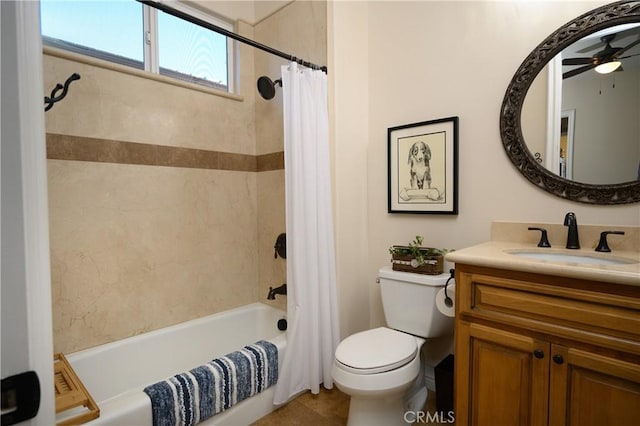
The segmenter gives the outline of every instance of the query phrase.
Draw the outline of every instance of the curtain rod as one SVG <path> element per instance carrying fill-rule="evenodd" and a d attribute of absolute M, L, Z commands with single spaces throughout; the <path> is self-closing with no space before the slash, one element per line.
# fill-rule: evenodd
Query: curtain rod
<path fill-rule="evenodd" d="M 327 67 L 318 65 L 308 62 L 255 41 L 247 38 L 205 21 L 168 6 L 164 3 L 151 0 L 136 0 L 139 2 L 181 19 L 231 38 L 238 41 L 269 53 L 299 64 L 309 68 L 321 70 L 327 74 Z"/>

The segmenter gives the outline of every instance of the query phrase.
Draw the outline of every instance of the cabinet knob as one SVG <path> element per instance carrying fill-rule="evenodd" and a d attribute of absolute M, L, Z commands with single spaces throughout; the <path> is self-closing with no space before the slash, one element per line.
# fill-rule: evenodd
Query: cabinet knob
<path fill-rule="evenodd" d="M 533 352 L 534 356 L 539 359 L 540 359 L 544 358 L 544 354 L 543 350 L 539 349 L 535 349 Z"/>
<path fill-rule="evenodd" d="M 562 356 L 562 355 L 557 354 L 552 357 L 554 362 L 557 364 L 563 364 L 564 360 Z"/>

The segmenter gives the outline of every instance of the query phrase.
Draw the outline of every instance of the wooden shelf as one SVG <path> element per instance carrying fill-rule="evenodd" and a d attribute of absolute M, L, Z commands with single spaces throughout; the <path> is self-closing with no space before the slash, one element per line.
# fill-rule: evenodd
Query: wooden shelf
<path fill-rule="evenodd" d="M 57 423 L 58 426 L 64 426 L 79 425 L 99 417 L 100 411 L 98 406 L 80 380 L 63 354 L 59 353 L 54 355 L 54 376 L 56 413 L 60 413 L 71 409 L 83 407 L 87 410 Z"/>

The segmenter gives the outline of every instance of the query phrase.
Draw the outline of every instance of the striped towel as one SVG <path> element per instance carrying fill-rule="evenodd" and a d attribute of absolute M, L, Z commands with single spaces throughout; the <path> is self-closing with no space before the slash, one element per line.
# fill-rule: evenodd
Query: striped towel
<path fill-rule="evenodd" d="M 188 371 L 146 387 L 144 391 L 152 401 L 153 426 L 171 426 L 175 425 L 186 426 L 194 425 L 229 408 L 235 404 L 264 390 L 277 382 L 278 374 L 278 351 L 275 345 L 266 341 L 258 341 L 239 350 Z"/>

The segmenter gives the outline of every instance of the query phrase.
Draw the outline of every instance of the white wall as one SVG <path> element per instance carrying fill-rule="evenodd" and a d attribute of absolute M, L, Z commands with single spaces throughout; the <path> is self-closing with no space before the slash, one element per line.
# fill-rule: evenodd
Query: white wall
<path fill-rule="evenodd" d="M 338 293 L 341 334 L 345 336 L 369 326 L 369 308 L 370 287 L 375 284 L 368 263 L 369 246 L 369 226 L 367 218 L 368 198 L 367 172 L 369 136 L 369 91 L 368 74 L 369 50 L 368 2 L 346 2 L 328 3 L 328 71 L 330 90 L 329 100 L 330 124 L 336 133 L 333 142 L 334 198 Z"/>
<path fill-rule="evenodd" d="M 527 221 L 560 223 L 567 211 L 575 211 L 580 224 L 640 225 L 640 208 L 638 204 L 622 206 L 595 206 L 571 202 L 551 195 L 532 185 L 516 171 L 505 154 L 499 132 L 500 107 L 509 81 L 524 58 L 550 33 L 569 20 L 605 2 L 411 2 L 391 1 L 352 2 L 336 1 L 329 9 L 329 77 L 333 80 L 336 234 L 338 261 L 338 281 L 343 335 L 384 323 L 376 280 L 377 268 L 390 263 L 387 248 L 392 244 L 409 242 L 416 234 L 424 235 L 427 245 L 460 249 L 490 239 L 490 225 L 493 220 Z M 387 127 L 445 117 L 454 115 L 460 117 L 459 158 L 459 215 L 453 216 L 387 214 Z"/>
<path fill-rule="evenodd" d="M 205 11 L 213 12 L 222 17 L 233 20 L 241 20 L 253 25 L 268 17 L 275 12 L 293 1 L 291 0 L 198 0 L 186 0 L 185 2 Z"/>
<path fill-rule="evenodd" d="M 637 122 L 640 111 L 640 104 L 638 96 L 640 88 L 640 72 L 626 70 L 604 75 L 595 72 L 583 74 L 563 81 L 562 110 L 575 110 L 575 138 L 573 154 L 573 178 L 577 181 L 596 184 L 629 182 L 636 179 L 638 171 L 640 133 Z"/>
<path fill-rule="evenodd" d="M 1 316 L 0 372 L 2 379 L 28 371 L 36 372 L 41 389 L 37 416 L 20 423 L 23 425 L 53 424 L 55 416 L 54 395 L 54 381 L 52 365 L 51 296 L 50 291 L 46 180 L 46 154 L 44 131 L 42 68 L 39 62 L 42 48 L 40 33 L 40 11 L 37 3 L 31 2 L 3 1 L 0 5 L 0 34 L 2 54 L 1 69 L 1 85 L 2 89 L 0 131 L 1 182 L 0 201 L 1 207 L 0 306 Z"/>

